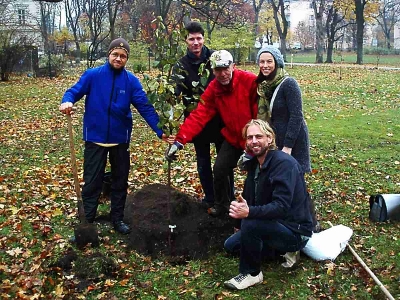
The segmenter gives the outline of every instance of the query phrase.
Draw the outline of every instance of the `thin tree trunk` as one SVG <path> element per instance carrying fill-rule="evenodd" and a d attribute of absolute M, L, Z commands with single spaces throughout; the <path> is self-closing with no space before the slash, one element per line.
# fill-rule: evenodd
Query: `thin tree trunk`
<path fill-rule="evenodd" d="M 357 47 L 357 59 L 356 63 L 361 65 L 362 63 L 363 65 L 363 48 L 364 28 L 365 24 L 364 13 L 364 8 L 366 3 L 365 0 L 355 0 L 356 23 L 357 27 L 356 37 Z"/>

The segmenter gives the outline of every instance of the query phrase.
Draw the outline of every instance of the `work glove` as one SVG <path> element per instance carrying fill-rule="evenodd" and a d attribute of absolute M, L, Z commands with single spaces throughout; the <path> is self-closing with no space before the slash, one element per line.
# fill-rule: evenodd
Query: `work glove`
<path fill-rule="evenodd" d="M 179 149 L 180 151 L 183 147 L 183 145 L 177 141 L 175 141 L 171 146 L 166 149 L 165 155 L 165 159 L 170 162 L 172 162 L 176 160 L 177 158 L 176 154 Z"/>
<path fill-rule="evenodd" d="M 240 171 L 246 171 L 247 169 L 247 162 L 253 158 L 253 157 L 252 153 L 251 153 L 244 151 L 242 155 L 240 157 L 238 161 L 237 165 Z"/>

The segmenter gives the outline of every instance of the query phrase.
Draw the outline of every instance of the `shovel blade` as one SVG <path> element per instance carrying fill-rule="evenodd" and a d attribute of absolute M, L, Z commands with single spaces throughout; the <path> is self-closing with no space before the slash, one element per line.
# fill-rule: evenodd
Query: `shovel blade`
<path fill-rule="evenodd" d="M 82 248 L 89 244 L 93 247 L 98 247 L 99 245 L 99 239 L 98 235 L 97 226 L 94 224 L 89 223 L 83 224 L 82 223 L 75 226 L 74 231 L 76 242 L 76 244 L 78 248 Z"/>

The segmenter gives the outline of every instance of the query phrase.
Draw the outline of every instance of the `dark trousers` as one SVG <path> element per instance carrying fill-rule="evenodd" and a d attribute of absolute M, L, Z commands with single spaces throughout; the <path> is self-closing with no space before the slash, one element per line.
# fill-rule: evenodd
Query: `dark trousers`
<path fill-rule="evenodd" d="M 306 244 L 307 240 L 303 241 L 301 235 L 292 231 L 277 221 L 271 221 L 256 219 L 243 219 L 241 224 L 240 237 L 240 259 L 239 272 L 243 274 L 254 273 L 261 271 L 260 270 L 263 252 L 264 247 L 276 250 L 283 253 L 288 252 L 294 252 L 303 248 Z M 234 243 L 231 242 L 231 248 Z"/>
<path fill-rule="evenodd" d="M 197 168 L 198 173 L 199 177 L 205 196 L 204 201 L 211 203 L 215 202 L 214 201 L 214 191 L 213 176 L 211 164 L 211 153 L 210 155 L 211 148 L 211 144 L 207 142 L 197 141 L 193 142 L 196 154 Z M 215 147 L 218 154 L 222 144 L 222 141 L 215 143 Z"/>
<path fill-rule="evenodd" d="M 233 189 L 233 179 L 231 174 L 233 174 L 233 170 L 237 165 L 238 160 L 243 152 L 243 150 L 235 147 L 231 145 L 225 140 L 222 144 L 221 148 L 217 155 L 213 170 L 214 176 L 214 184 L 215 206 L 217 208 L 223 208 L 228 209 L 230 202 L 234 200 Z"/>
<path fill-rule="evenodd" d="M 111 222 L 122 221 L 124 217 L 124 209 L 126 200 L 130 165 L 130 161 L 129 144 L 121 144 L 111 147 L 103 147 L 91 142 L 85 142 L 84 159 L 84 173 L 83 178 L 85 183 L 82 190 L 82 197 L 86 218 L 89 222 L 93 222 L 96 216 L 98 204 L 98 200 L 102 191 L 103 179 L 108 155 L 111 167 L 111 213 Z"/>

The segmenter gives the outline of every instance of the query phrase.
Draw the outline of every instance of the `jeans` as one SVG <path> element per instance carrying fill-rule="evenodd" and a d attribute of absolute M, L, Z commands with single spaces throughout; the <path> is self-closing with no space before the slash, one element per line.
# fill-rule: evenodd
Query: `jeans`
<path fill-rule="evenodd" d="M 234 197 L 233 193 L 234 185 L 231 174 L 232 174 L 234 169 L 237 165 L 238 160 L 243 152 L 243 150 L 235 147 L 231 145 L 226 141 L 224 141 L 218 154 L 214 166 L 214 184 L 215 206 L 217 208 L 228 209 L 231 201 L 233 201 Z"/>
<path fill-rule="evenodd" d="M 111 211 L 110 213 L 112 222 L 122 221 L 124 217 L 124 210 L 127 194 L 128 180 L 130 165 L 130 161 L 129 144 L 121 144 L 111 147 L 103 147 L 91 142 L 85 142 L 84 159 L 84 171 L 83 178 L 85 183 L 82 189 L 82 197 L 86 218 L 88 222 L 93 222 L 96 216 L 98 205 L 98 200 L 102 191 L 103 179 L 108 155 L 110 160 L 111 170 Z"/>
<path fill-rule="evenodd" d="M 227 253 L 231 255 L 238 256 L 240 255 L 241 243 L 241 230 L 239 230 L 228 238 L 224 243 L 224 248 Z M 263 260 L 272 260 L 276 258 L 280 255 L 284 255 L 285 253 L 272 248 L 267 247 L 265 243 L 263 243 L 262 253 L 261 255 Z"/>
<path fill-rule="evenodd" d="M 254 273 L 259 272 L 261 264 L 262 258 L 273 250 L 283 253 L 297 251 L 303 248 L 306 244 L 307 240 L 303 241 L 301 235 L 292 231 L 277 221 L 271 221 L 256 219 L 243 219 L 241 225 L 241 230 L 230 237 L 225 241 L 224 248 L 230 253 L 240 251 L 240 259 L 239 272 L 243 274 Z"/>

